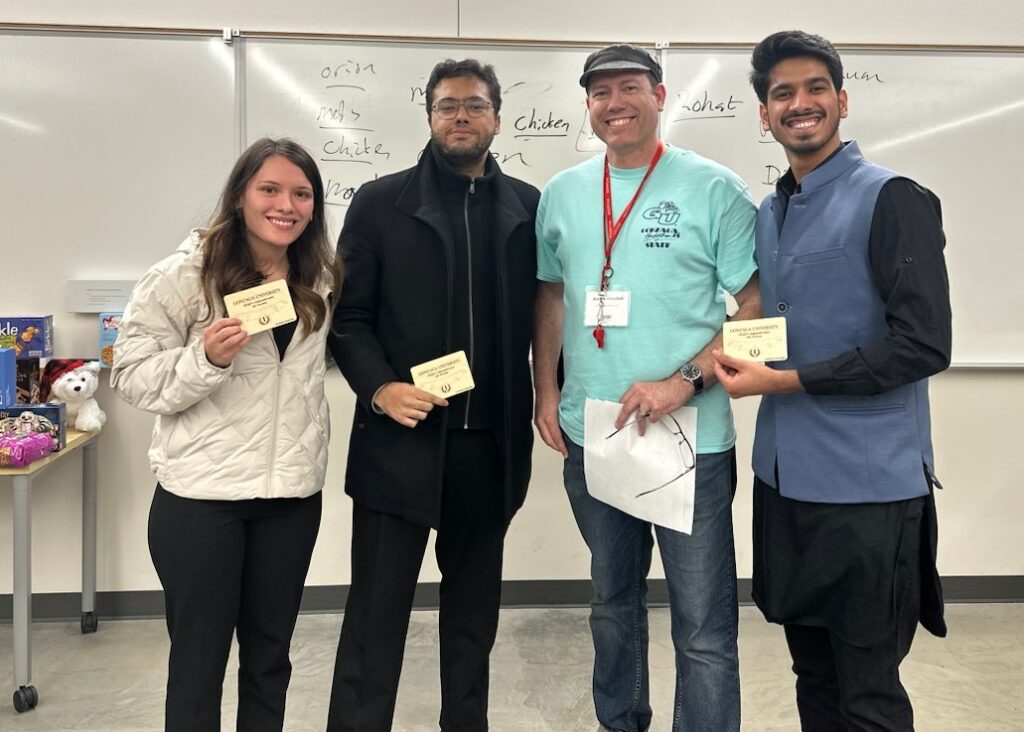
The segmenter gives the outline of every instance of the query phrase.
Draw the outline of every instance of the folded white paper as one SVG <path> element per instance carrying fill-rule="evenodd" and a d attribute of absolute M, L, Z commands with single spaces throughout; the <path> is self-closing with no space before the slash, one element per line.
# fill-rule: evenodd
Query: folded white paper
<path fill-rule="evenodd" d="M 695 498 L 697 408 L 685 406 L 655 422 L 648 421 L 644 436 L 640 436 L 635 416 L 618 432 L 613 423 L 623 407 L 620 403 L 587 399 L 585 406 L 584 466 L 588 490 L 591 496 L 637 518 L 684 533 L 691 533 Z"/>

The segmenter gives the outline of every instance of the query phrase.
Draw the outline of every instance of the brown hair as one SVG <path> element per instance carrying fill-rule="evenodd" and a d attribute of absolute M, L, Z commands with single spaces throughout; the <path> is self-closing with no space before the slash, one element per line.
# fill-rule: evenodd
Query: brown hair
<path fill-rule="evenodd" d="M 322 178 L 312 157 L 301 145 L 287 138 L 278 139 L 262 138 L 245 150 L 233 167 L 220 198 L 217 211 L 207 228 L 200 231 L 202 242 L 202 283 L 205 301 L 211 317 L 215 311 L 214 303 L 223 295 L 258 285 L 263 281 L 263 274 L 254 265 L 247 239 L 247 232 L 239 204 L 251 179 L 256 175 L 267 159 L 275 155 L 283 157 L 298 167 L 310 182 L 314 193 L 314 206 L 312 218 L 298 238 L 287 249 L 289 268 L 288 281 L 296 312 L 307 333 L 318 330 L 330 313 L 317 289 L 325 277 L 330 290 L 332 303 L 337 303 L 342 279 L 342 267 L 328 239 Z"/>

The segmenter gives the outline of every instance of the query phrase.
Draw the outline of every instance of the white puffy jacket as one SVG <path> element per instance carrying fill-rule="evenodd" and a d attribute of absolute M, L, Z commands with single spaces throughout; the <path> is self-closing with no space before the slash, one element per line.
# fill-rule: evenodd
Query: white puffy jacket
<path fill-rule="evenodd" d="M 325 346 L 331 318 L 309 336 L 300 322 L 282 360 L 270 330 L 257 334 L 224 370 L 207 362 L 202 332 L 210 323 L 200 281 L 201 259 L 199 233 L 193 232 L 173 255 L 154 265 L 134 287 L 115 346 L 111 385 L 127 403 L 157 414 L 149 454 L 152 469 L 164 489 L 186 498 L 235 500 L 257 498 L 306 497 L 322 489 L 325 477 L 329 438 L 329 409 L 324 394 Z M 217 316 L 223 317 L 222 302 Z"/>

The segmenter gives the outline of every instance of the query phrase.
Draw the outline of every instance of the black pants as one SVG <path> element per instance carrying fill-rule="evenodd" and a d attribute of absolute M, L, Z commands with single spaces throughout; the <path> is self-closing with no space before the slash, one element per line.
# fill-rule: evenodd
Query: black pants
<path fill-rule="evenodd" d="M 796 686 L 798 711 L 803 732 L 913 732 L 913 712 L 910 700 L 900 680 L 899 665 L 910 649 L 917 623 L 916 617 L 907 617 L 900 622 L 895 633 L 881 641 L 868 647 L 851 646 L 825 627 L 785 624 L 784 629 L 797 679 Z"/>
<path fill-rule="evenodd" d="M 280 731 L 283 724 L 286 694 L 291 672 L 289 647 L 321 516 L 321 493 L 302 499 L 261 499 L 238 501 L 212 501 L 181 498 L 157 486 L 150 514 L 149 529 L 150 552 L 165 593 L 167 624 L 171 642 L 165 716 L 167 732 L 204 732 L 220 730 L 222 686 L 233 633 L 238 629 L 239 661 L 237 729 L 249 732 Z"/>
<path fill-rule="evenodd" d="M 504 515 L 502 460 L 494 436 L 490 431 L 450 432 L 448 436 L 440 524 L 434 548 L 441 573 L 439 620 L 441 700 L 440 727 L 446 732 L 482 732 L 487 729 L 489 655 L 496 635 L 500 597 L 503 542 L 507 527 Z M 407 631 L 418 576 L 430 529 L 395 516 L 363 509 L 357 504 L 353 512 L 352 577 L 337 655 L 327 728 L 332 732 L 385 732 L 391 729 Z"/>
<path fill-rule="evenodd" d="M 755 478 L 754 507 L 754 598 L 768 620 L 784 624 L 796 680 L 797 704 L 804 732 L 910 732 L 913 728 L 913 709 L 899 676 L 899 665 L 908 653 L 922 614 L 923 591 L 927 588 L 931 598 L 929 626 L 943 633 L 940 586 L 934 564 L 935 503 L 930 496 L 889 503 L 861 504 L 806 503 L 789 499 Z"/>

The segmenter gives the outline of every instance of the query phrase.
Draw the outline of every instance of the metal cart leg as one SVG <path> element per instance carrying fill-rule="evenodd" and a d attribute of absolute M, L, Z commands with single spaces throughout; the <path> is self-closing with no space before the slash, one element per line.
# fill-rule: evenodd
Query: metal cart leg
<path fill-rule="evenodd" d="M 18 712 L 24 712 L 36 706 L 38 699 L 37 691 L 31 684 L 31 507 L 31 478 L 27 476 L 14 476 L 13 481 L 14 584 L 13 588 L 14 678 L 16 688 L 14 694 L 14 706 Z"/>
<path fill-rule="evenodd" d="M 84 446 L 82 457 L 82 583 L 82 604 L 81 633 L 91 633 L 97 630 L 98 622 L 95 612 L 97 545 L 97 458 L 95 441 Z"/>

